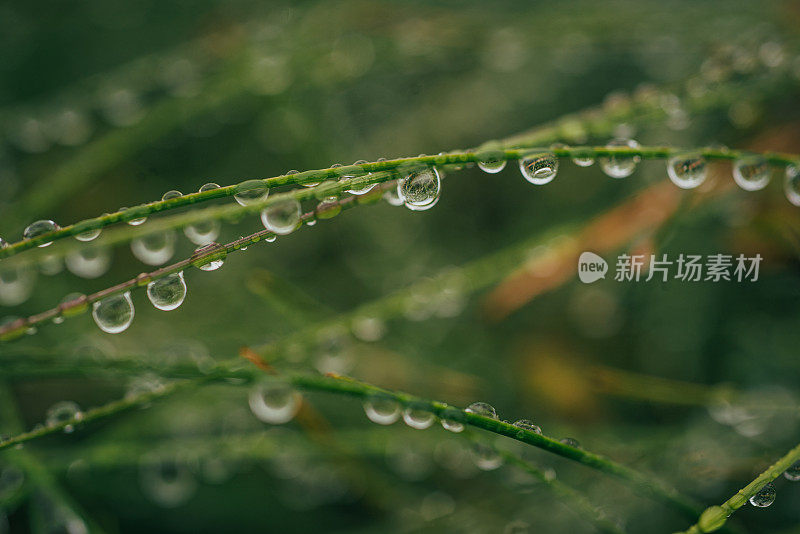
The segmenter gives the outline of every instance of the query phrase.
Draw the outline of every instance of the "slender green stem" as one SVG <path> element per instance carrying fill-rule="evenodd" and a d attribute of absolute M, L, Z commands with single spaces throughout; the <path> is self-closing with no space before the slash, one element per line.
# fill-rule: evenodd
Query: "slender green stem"
<path fill-rule="evenodd" d="M 670 147 L 613 147 L 591 146 L 561 147 L 540 147 L 517 143 L 515 148 L 491 148 L 493 143 L 503 147 L 501 142 L 488 142 L 484 150 L 464 151 L 453 151 L 434 156 L 423 156 L 312 170 L 242 183 L 150 203 L 79 222 L 29 239 L 23 239 L 0 250 L 0 259 L 7 258 L 25 250 L 120 222 L 127 222 L 157 213 L 214 199 L 233 196 L 244 187 L 253 187 L 255 182 L 269 190 L 280 186 L 312 184 L 325 180 L 339 180 L 335 183 L 327 183 L 305 189 L 299 189 L 244 206 L 234 205 L 212 208 L 165 219 L 146 229 L 127 229 L 114 239 L 106 239 L 93 243 L 109 245 L 127 240 L 131 237 L 181 227 L 212 219 L 237 219 L 249 214 L 257 213 L 272 204 L 291 198 L 301 201 L 341 194 L 355 184 L 382 183 L 396 178 L 395 171 L 425 166 L 456 166 L 481 162 L 487 158 L 502 160 L 516 160 L 530 153 L 551 153 L 559 157 L 602 157 L 606 156 L 637 157 L 645 159 L 662 159 L 689 151 L 711 160 L 734 160 L 754 153 L 738 150 L 701 148 L 685 149 Z M 798 161 L 798 155 L 781 153 L 764 153 L 764 157 L 773 165 L 789 165 Z"/>
<path fill-rule="evenodd" d="M 720 505 L 708 507 L 702 514 L 697 522 L 682 534 L 697 534 L 716 531 L 723 527 L 730 515 L 747 503 L 749 499 L 757 493 L 765 486 L 778 477 L 796 462 L 800 461 L 800 443 L 770 466 L 751 482 L 741 489 L 737 493 Z"/>

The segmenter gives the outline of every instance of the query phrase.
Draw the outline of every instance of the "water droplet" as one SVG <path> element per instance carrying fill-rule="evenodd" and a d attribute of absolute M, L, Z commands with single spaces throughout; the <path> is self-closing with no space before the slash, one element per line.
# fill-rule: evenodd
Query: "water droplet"
<path fill-rule="evenodd" d="M 372 422 L 383 425 L 390 425 L 396 422 L 400 416 L 400 405 L 394 399 L 384 396 L 376 395 L 372 395 L 365 400 L 363 406 L 367 417 Z"/>
<path fill-rule="evenodd" d="M 46 414 L 46 425 L 51 427 L 62 424 L 65 422 L 74 420 L 79 421 L 83 418 L 83 413 L 75 402 L 69 401 L 60 401 L 49 408 Z M 65 433 L 71 433 L 74 429 L 73 424 L 68 424 L 63 428 Z"/>
<path fill-rule="evenodd" d="M 790 466 L 784 473 L 784 477 L 788 480 L 793 481 L 800 481 L 800 462 L 796 462 Z"/>
<path fill-rule="evenodd" d="M 69 253 L 64 259 L 67 269 L 74 274 L 80 277 L 88 279 L 98 278 L 107 272 L 111 264 L 112 256 L 110 249 L 104 247 L 90 246 Z"/>
<path fill-rule="evenodd" d="M 490 471 L 499 468 L 503 462 L 502 458 L 496 450 L 486 445 L 480 444 L 475 444 L 472 448 L 473 458 L 478 468 L 485 471 Z"/>
<path fill-rule="evenodd" d="M 237 185 L 235 189 L 236 191 L 234 198 L 240 205 L 245 206 L 257 203 L 264 200 L 268 197 L 269 191 L 263 180 L 249 180 Z"/>
<path fill-rule="evenodd" d="M 588 167 L 594 164 L 595 161 L 594 152 L 590 150 L 585 150 L 581 151 L 580 150 L 573 152 L 571 159 L 574 164 L 580 167 Z"/>
<path fill-rule="evenodd" d="M 340 180 L 359 178 L 346 192 L 357 195 L 362 195 L 372 190 L 377 184 L 373 183 L 358 183 L 366 179 L 370 176 L 370 172 L 365 174 L 361 171 L 357 173 L 342 176 Z M 360 165 L 368 163 L 366 160 L 359 160 L 354 163 L 354 165 Z"/>
<path fill-rule="evenodd" d="M 214 271 L 222 267 L 226 258 L 224 257 L 217 257 L 209 261 L 205 260 L 201 263 L 199 259 L 195 264 L 200 270 L 207 271 Z M 194 252 L 195 255 L 207 252 L 209 248 L 218 245 L 215 243 L 209 243 L 211 244 L 201 247 L 197 248 Z"/>
<path fill-rule="evenodd" d="M 184 227 L 184 233 L 195 245 L 206 245 L 216 240 L 220 233 L 221 225 L 219 221 L 215 220 L 206 220 Z"/>
<path fill-rule="evenodd" d="M 37 275 L 37 271 L 27 266 L 21 265 L 4 268 L 0 268 L 0 304 L 8 306 L 14 306 L 25 302 L 30 296 L 33 290 Z"/>
<path fill-rule="evenodd" d="M 562 438 L 559 442 L 570 447 L 577 448 L 581 448 L 579 441 L 573 438 L 569 437 Z"/>
<path fill-rule="evenodd" d="M 144 217 L 141 217 L 130 220 L 126 223 L 132 226 L 138 226 L 142 224 L 147 220 L 147 216 L 142 216 Z M 120 212 L 124 212 L 130 208 L 124 207 L 122 207 L 118 209 Z"/>
<path fill-rule="evenodd" d="M 283 424 L 289 422 L 296 414 L 301 406 L 302 396 L 287 384 L 272 382 L 264 382 L 253 387 L 249 395 L 249 405 L 254 415 L 261 421 L 272 424 Z"/>
<path fill-rule="evenodd" d="M 637 164 L 641 159 L 639 155 L 632 156 L 628 155 L 614 155 L 601 157 L 599 159 L 600 166 L 604 173 L 610 177 L 619 179 L 630 176 L 634 171 Z M 628 148 L 635 149 L 639 148 L 639 144 L 632 139 L 618 138 L 609 142 L 606 146 L 608 148 Z"/>
<path fill-rule="evenodd" d="M 276 241 L 277 237 L 275 234 L 269 234 L 271 235 L 266 235 L 263 240 L 269 243 L 272 243 Z"/>
<path fill-rule="evenodd" d="M 398 180 L 397 190 L 397 194 L 403 201 L 405 206 L 414 211 L 420 211 L 429 209 L 437 203 L 441 193 L 441 181 L 439 173 L 435 167 L 412 171 L 405 178 Z"/>
<path fill-rule="evenodd" d="M 95 239 L 99 236 L 101 232 L 101 228 L 95 228 L 97 229 L 88 230 L 84 232 L 75 235 L 75 239 L 82 242 L 87 242 L 91 241 Z"/>
<path fill-rule="evenodd" d="M 294 231 L 297 227 L 300 220 L 301 212 L 301 207 L 299 202 L 292 198 L 287 198 L 269 206 L 261 212 L 261 219 L 265 228 L 280 235 L 287 235 Z"/>
<path fill-rule="evenodd" d="M 188 501 L 196 491 L 197 483 L 195 477 L 192 473 L 187 462 L 178 456 L 166 456 L 153 453 L 141 459 L 139 470 L 139 480 L 141 488 L 145 495 L 159 505 L 166 508 L 174 508 Z"/>
<path fill-rule="evenodd" d="M 169 311 L 178 308 L 183 302 L 186 296 L 187 290 L 183 272 L 182 271 L 177 273 L 173 273 L 161 278 L 149 282 L 147 286 L 147 295 L 152 304 L 158 309 L 164 311 Z"/>
<path fill-rule="evenodd" d="M 131 241 L 131 251 L 136 258 L 148 265 L 161 265 L 168 261 L 173 255 L 175 251 L 175 234 L 170 231 L 163 231 L 149 234 Z"/>
<path fill-rule="evenodd" d="M 433 424 L 435 417 L 432 413 L 423 409 L 412 406 L 408 406 L 403 411 L 402 416 L 405 423 L 409 426 L 416 429 L 427 429 Z"/>
<path fill-rule="evenodd" d="M 800 206 L 800 171 L 796 165 L 790 165 L 786 167 L 784 183 L 784 191 L 789 202 L 795 206 Z"/>
<path fill-rule="evenodd" d="M 749 499 L 750 504 L 757 507 L 768 507 L 775 501 L 776 495 L 776 490 L 774 484 L 772 482 L 768 483 L 760 490 Z"/>
<path fill-rule="evenodd" d="M 483 416 L 488 417 L 494 419 L 498 419 L 495 409 L 490 404 L 483 402 L 476 402 L 469 405 L 465 410 L 465 412 Z"/>
<path fill-rule="evenodd" d="M 442 427 L 447 430 L 455 433 L 459 433 L 463 431 L 465 427 L 463 423 L 450 419 L 442 418 L 441 423 Z"/>
<path fill-rule="evenodd" d="M 696 188 L 704 182 L 707 176 L 708 172 L 706 161 L 700 154 L 681 154 L 673 156 L 668 160 L 667 167 L 668 176 L 674 184 L 683 189 L 689 189 Z"/>
<path fill-rule="evenodd" d="M 499 173 L 506 167 L 507 163 L 504 152 L 499 144 L 495 143 L 481 148 L 476 154 L 478 167 L 485 172 L 491 174 Z"/>
<path fill-rule="evenodd" d="M 557 173 L 559 164 L 557 157 L 550 153 L 536 153 L 522 156 L 519 161 L 519 168 L 524 178 L 529 182 L 535 185 L 544 185 L 552 181 L 555 177 Z"/>
<path fill-rule="evenodd" d="M 212 190 L 221 188 L 220 187 L 220 185 L 212 182 L 208 183 L 207 183 L 200 187 L 199 192 L 201 193 Z"/>
<path fill-rule="evenodd" d="M 763 189 L 769 183 L 771 172 L 770 166 L 767 160 L 760 156 L 750 156 L 738 160 L 734 163 L 733 170 L 733 177 L 735 182 L 745 191 L 755 191 Z"/>
<path fill-rule="evenodd" d="M 120 295 L 114 295 L 93 303 L 92 315 L 96 323 L 104 332 L 113 334 L 123 332 L 129 327 L 133 320 L 135 313 L 133 304 L 131 299 L 130 292 L 126 292 Z"/>
<path fill-rule="evenodd" d="M 182 192 L 175 190 L 169 190 L 162 195 L 162 201 L 166 201 L 172 199 L 177 198 L 182 196 Z"/>
<path fill-rule="evenodd" d="M 533 432 L 537 434 L 542 434 L 541 428 L 535 424 L 531 421 L 526 419 L 521 419 L 514 422 L 512 425 L 521 429 Z M 522 432 L 520 435 L 524 435 Z"/>
<path fill-rule="evenodd" d="M 51 220 L 39 220 L 26 227 L 23 233 L 23 237 L 26 239 L 32 239 L 39 236 L 59 229 L 59 226 Z M 41 248 L 51 245 L 52 241 L 40 244 L 37 246 Z"/>

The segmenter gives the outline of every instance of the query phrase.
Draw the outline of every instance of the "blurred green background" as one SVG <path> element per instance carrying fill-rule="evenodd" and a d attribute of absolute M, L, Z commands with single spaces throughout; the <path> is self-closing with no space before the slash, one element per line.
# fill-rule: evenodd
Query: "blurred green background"
<path fill-rule="evenodd" d="M 602 144 L 612 136 L 633 137 L 643 145 L 710 146 L 800 152 L 800 66 L 798 2 L 583 1 L 573 2 L 425 2 L 359 1 L 257 2 L 83 1 L 0 4 L 0 236 L 13 243 L 34 219 L 51 219 L 62 225 L 161 198 L 168 189 L 191 193 L 208 181 L 224 185 L 300 170 L 471 147 L 595 106 L 600 115 L 650 97 L 663 110 L 564 141 Z M 800 216 L 785 198 L 778 169 L 766 190 L 750 193 L 730 188 L 730 165 L 714 164 L 709 191 L 677 194 L 651 209 L 670 212 L 664 224 L 636 227 L 641 205 L 597 235 L 612 235 L 630 222 L 633 237 L 616 242 L 615 249 L 670 254 L 760 254 L 765 258 L 756 283 L 623 283 L 608 279 L 585 286 L 571 273 L 561 280 L 536 257 L 558 253 L 558 240 L 534 251 L 515 274 L 475 294 L 457 295 L 445 310 L 379 318 L 386 331 L 377 342 L 363 343 L 346 332 L 327 330 L 288 356 L 294 368 L 333 370 L 460 406 L 480 399 L 494 405 L 502 419 L 532 418 L 548 436 L 575 436 L 585 448 L 650 473 L 708 505 L 721 503 L 797 442 Z M 437 427 L 421 432 L 398 424 L 385 428 L 369 423 L 355 400 L 320 394 L 306 396 L 353 461 L 343 462 L 293 422 L 277 428 L 257 421 L 247 406 L 248 386 L 226 381 L 24 446 L 53 477 L 46 486 L 0 451 L 0 532 L 80 532 L 95 525 L 109 532 L 589 532 L 593 529 L 546 489 L 506 466 L 486 473 L 475 468 L 462 439 Z M 568 239 L 599 217 L 666 179 L 663 161 L 643 161 L 631 177 L 620 181 L 563 160 L 557 179 L 543 188 L 523 181 L 514 162 L 496 176 L 471 168 L 447 174 L 438 206 L 421 213 L 379 202 L 230 256 L 217 272 L 187 271 L 188 297 L 179 309 L 168 314 L 152 308 L 142 291 L 135 292 L 136 320 L 122 335 L 102 334 L 87 314 L 0 348 L 0 376 L 9 388 L 5 418 L 17 410 L 25 429 L 44 421 L 49 406 L 67 399 L 87 408 L 119 398 L 140 381 L 164 381 L 158 366 L 234 357 L 241 346 L 278 341 L 300 328 L 547 231 Z M 688 527 L 684 520 L 605 476 L 537 449 L 524 455 L 583 492 L 631 532 L 667 532 Z M 83 279 L 57 263 L 37 275 L 26 300 L 0 307 L 0 316 L 26 316 L 53 307 L 69 292 L 92 293 L 151 269 L 119 245 L 107 274 Z M 769 509 L 742 508 L 734 521 L 749 532 L 799 532 L 800 484 L 778 479 L 778 499 Z M 90 358 L 98 365 L 40 377 L 17 369 L 33 357 L 42 367 Z M 220 244 L 257 231 L 262 223 L 255 217 L 221 227 Z M 179 233 L 174 261 L 189 256 L 195 246 Z"/>

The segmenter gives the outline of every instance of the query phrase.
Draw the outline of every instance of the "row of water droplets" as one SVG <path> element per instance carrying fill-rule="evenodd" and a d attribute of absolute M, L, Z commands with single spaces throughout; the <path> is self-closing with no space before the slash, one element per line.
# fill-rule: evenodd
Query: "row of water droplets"
<path fill-rule="evenodd" d="M 777 494 L 776 488 L 773 482 L 769 482 L 764 486 L 755 494 L 749 498 L 750 504 L 757 507 L 768 507 L 775 501 Z M 783 474 L 784 478 L 792 482 L 800 481 L 800 461 L 799 461 L 792 464 Z"/>

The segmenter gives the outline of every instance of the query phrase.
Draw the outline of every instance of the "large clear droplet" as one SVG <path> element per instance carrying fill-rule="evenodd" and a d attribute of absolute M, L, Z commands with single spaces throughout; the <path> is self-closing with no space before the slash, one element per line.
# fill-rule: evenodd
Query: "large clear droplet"
<path fill-rule="evenodd" d="M 111 296 L 99 301 L 93 303 L 92 315 L 96 323 L 104 332 L 114 334 L 122 332 L 128 328 L 132 322 L 135 314 L 130 292 L 125 292 L 124 294 Z"/>
<path fill-rule="evenodd" d="M 56 426 L 68 421 L 81 421 L 83 414 L 76 402 L 68 401 L 60 401 L 49 408 L 46 414 L 46 425 L 51 427 Z M 64 433 L 71 433 L 74 429 L 73 424 L 67 424 L 64 428 Z"/>
<path fill-rule="evenodd" d="M 800 207 L 800 171 L 796 165 L 790 165 L 786 167 L 784 183 L 784 191 L 787 198 L 792 205 Z"/>
<path fill-rule="evenodd" d="M 234 195 L 236 202 L 243 206 L 254 204 L 264 200 L 268 197 L 269 191 L 263 180 L 248 180 L 236 186 L 236 191 Z"/>
<path fill-rule="evenodd" d="M 368 397 L 364 402 L 363 406 L 367 417 L 372 422 L 383 425 L 390 425 L 396 422 L 400 416 L 400 405 L 393 399 L 383 396 L 374 395 Z"/>
<path fill-rule="evenodd" d="M 613 178 L 620 179 L 630 176 L 634 171 L 637 164 L 641 159 L 639 155 L 621 155 L 605 156 L 598 158 L 601 168 L 606 175 Z M 639 144 L 631 139 L 618 138 L 611 141 L 606 145 L 609 148 L 624 148 L 639 149 Z"/>
<path fill-rule="evenodd" d="M 595 161 L 594 152 L 590 150 L 578 150 L 573 153 L 571 159 L 574 164 L 580 167 L 588 167 L 594 164 Z"/>
<path fill-rule="evenodd" d="M 184 227 L 184 233 L 190 241 L 197 245 L 206 245 L 215 241 L 219 235 L 221 227 L 221 224 L 216 220 L 206 220 Z"/>
<path fill-rule="evenodd" d="M 77 276 L 88 279 L 98 278 L 107 272 L 111 264 L 112 256 L 110 249 L 103 247 L 91 246 L 68 253 L 65 259 L 65 263 L 68 270 Z"/>
<path fill-rule="evenodd" d="M 145 264 L 155 266 L 164 264 L 174 255 L 175 249 L 175 234 L 170 231 L 153 233 L 131 241 L 131 250 L 134 256 Z"/>
<path fill-rule="evenodd" d="M 179 307 L 184 301 L 186 296 L 187 290 L 183 272 L 182 271 L 151 281 L 147 286 L 147 295 L 152 304 L 158 309 L 164 311 L 170 311 Z"/>
<path fill-rule="evenodd" d="M 463 423 L 450 419 L 444 418 L 440 421 L 443 428 L 451 432 L 458 433 L 462 432 L 465 428 Z"/>
<path fill-rule="evenodd" d="M 290 386 L 286 384 L 271 382 L 264 382 L 253 387 L 248 398 L 251 411 L 261 421 L 272 424 L 283 424 L 289 422 L 297 414 L 302 402 L 302 396 Z"/>
<path fill-rule="evenodd" d="M 487 417 L 494 419 L 498 419 L 495 408 L 489 404 L 484 402 L 476 402 L 469 405 L 465 410 L 466 412 Z"/>
<path fill-rule="evenodd" d="M 493 144 L 480 148 L 476 154 L 478 167 L 485 172 L 491 174 L 499 173 L 506 167 L 507 163 L 504 152 L 499 144 Z"/>
<path fill-rule="evenodd" d="M 667 167 L 668 176 L 674 184 L 683 189 L 689 189 L 696 188 L 704 182 L 707 176 L 708 172 L 706 161 L 700 154 L 682 154 L 673 156 L 668 160 Z"/>
<path fill-rule="evenodd" d="M 539 426 L 535 424 L 531 421 L 526 419 L 521 419 L 514 422 L 513 425 L 514 426 L 527 431 L 533 432 L 537 434 L 541 434 L 542 432 Z"/>
<path fill-rule="evenodd" d="M 23 237 L 26 239 L 32 239 L 39 236 L 59 229 L 59 226 L 51 220 L 39 220 L 26 227 L 23 233 Z M 52 241 L 40 244 L 37 246 L 41 248 L 51 245 Z"/>
<path fill-rule="evenodd" d="M 411 406 L 409 406 L 403 410 L 402 416 L 405 423 L 409 426 L 416 429 L 427 429 L 433 424 L 435 417 L 431 412 Z"/>
<path fill-rule="evenodd" d="M 162 201 L 165 201 L 181 197 L 182 195 L 183 194 L 179 191 L 175 190 L 169 190 L 162 195 Z"/>
<path fill-rule="evenodd" d="M 535 185 L 544 185 L 552 181 L 555 177 L 557 173 L 559 164 L 557 156 L 550 153 L 527 154 L 519 159 L 519 166 L 522 176 L 529 182 Z"/>
<path fill-rule="evenodd" d="M 746 191 L 755 191 L 763 189 L 769 183 L 771 172 L 770 166 L 768 162 L 765 158 L 758 156 L 750 156 L 738 160 L 734 163 L 733 170 L 733 176 L 734 180 L 739 187 Z"/>
<path fill-rule="evenodd" d="M 207 183 L 200 187 L 199 192 L 202 193 L 216 189 L 220 189 L 220 185 L 212 182 L 208 183 Z"/>
<path fill-rule="evenodd" d="M 287 235 L 294 231 L 297 227 L 300 220 L 301 212 L 301 207 L 299 202 L 292 198 L 287 198 L 269 206 L 261 212 L 261 219 L 265 228 L 280 235 Z"/>
<path fill-rule="evenodd" d="M 775 501 L 776 495 L 776 490 L 774 484 L 771 482 L 766 485 L 749 499 L 750 504 L 757 507 L 768 507 Z"/>
<path fill-rule="evenodd" d="M 429 209 L 437 203 L 441 193 L 441 181 L 439 173 L 435 167 L 412 171 L 405 178 L 398 180 L 397 194 L 403 201 L 406 207 L 414 211 L 421 211 Z"/>
<path fill-rule="evenodd" d="M 796 462 L 790 466 L 784 473 L 784 477 L 788 480 L 793 481 L 800 481 L 800 462 Z"/>

